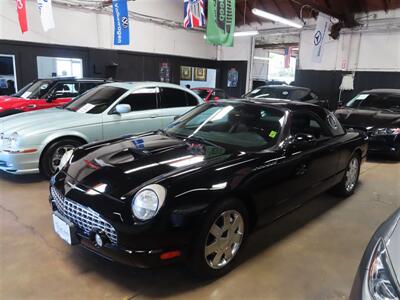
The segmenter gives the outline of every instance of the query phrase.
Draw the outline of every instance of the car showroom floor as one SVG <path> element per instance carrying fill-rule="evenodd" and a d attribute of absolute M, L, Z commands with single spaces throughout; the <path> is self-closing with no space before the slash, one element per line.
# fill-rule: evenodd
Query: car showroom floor
<path fill-rule="evenodd" d="M 299 210 L 283 218 L 271 226 L 256 233 L 250 238 L 241 263 L 233 272 L 214 282 L 196 281 L 183 266 L 151 270 L 138 270 L 109 262 L 78 247 L 69 247 L 53 233 L 46 181 L 37 176 L 15 177 L 0 173 L 0 223 L 1 233 L 0 266 L 0 299 L 138 299 L 161 298 L 186 299 L 330 299 L 347 299 L 358 264 L 365 247 L 376 227 L 390 215 L 400 204 L 400 163 L 371 161 L 363 165 L 360 187 L 352 197 L 342 200 L 325 194 L 313 200 Z"/>

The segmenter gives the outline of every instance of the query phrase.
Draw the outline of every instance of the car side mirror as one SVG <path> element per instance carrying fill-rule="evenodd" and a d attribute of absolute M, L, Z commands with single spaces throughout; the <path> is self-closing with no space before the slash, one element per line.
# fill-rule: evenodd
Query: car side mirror
<path fill-rule="evenodd" d="M 115 109 L 115 112 L 118 114 L 123 114 L 128 113 L 132 111 L 131 106 L 128 104 L 118 104 Z"/>
<path fill-rule="evenodd" d="M 301 133 L 297 134 L 290 140 L 288 148 L 289 149 L 289 153 L 295 153 L 295 152 L 307 150 L 312 148 L 316 146 L 317 141 L 314 135 L 305 133 Z"/>
<path fill-rule="evenodd" d="M 343 101 L 339 101 L 338 104 L 338 108 L 343 108 L 344 106 L 344 105 Z"/>
<path fill-rule="evenodd" d="M 51 95 L 47 97 L 46 100 L 47 103 L 51 103 L 52 102 L 56 99 L 58 98 L 54 95 Z"/>
<path fill-rule="evenodd" d="M 178 115 L 174 117 L 173 120 L 174 121 L 175 121 L 181 116 L 179 115 Z"/>

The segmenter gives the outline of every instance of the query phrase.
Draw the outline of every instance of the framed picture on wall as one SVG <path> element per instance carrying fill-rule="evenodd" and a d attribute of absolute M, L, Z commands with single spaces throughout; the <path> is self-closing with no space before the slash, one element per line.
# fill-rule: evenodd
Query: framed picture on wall
<path fill-rule="evenodd" d="M 236 68 L 230 68 L 228 72 L 228 76 L 227 87 L 230 88 L 236 88 L 238 85 L 239 74 Z"/>
<path fill-rule="evenodd" d="M 190 81 L 192 80 L 192 67 L 186 66 L 181 66 L 181 80 L 185 80 Z"/>
<path fill-rule="evenodd" d="M 170 76 L 171 72 L 171 68 L 169 63 L 160 63 L 160 80 L 161 82 L 165 82 L 169 83 L 171 80 Z"/>
<path fill-rule="evenodd" d="M 194 67 L 194 81 L 207 81 L 207 69 L 205 68 L 200 68 L 196 67 L 195 69 Z"/>

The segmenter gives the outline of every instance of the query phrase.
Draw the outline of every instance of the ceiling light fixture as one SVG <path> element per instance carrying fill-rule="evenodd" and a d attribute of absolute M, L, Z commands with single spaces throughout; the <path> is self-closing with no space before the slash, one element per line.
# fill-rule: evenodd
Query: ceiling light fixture
<path fill-rule="evenodd" d="M 268 61 L 271 59 L 267 57 L 264 57 L 254 56 L 254 59 L 257 60 L 263 60 Z"/>
<path fill-rule="evenodd" d="M 254 8 L 253 10 L 252 8 L 252 13 L 260 17 L 267 19 L 284 24 L 290 26 L 297 28 L 299 28 L 299 29 L 303 27 L 303 25 L 297 23 L 282 17 L 275 15 L 259 9 Z"/>
<path fill-rule="evenodd" d="M 260 33 L 257 31 L 238 31 L 240 32 L 235 32 L 234 35 L 236 37 L 253 36 L 257 35 Z"/>

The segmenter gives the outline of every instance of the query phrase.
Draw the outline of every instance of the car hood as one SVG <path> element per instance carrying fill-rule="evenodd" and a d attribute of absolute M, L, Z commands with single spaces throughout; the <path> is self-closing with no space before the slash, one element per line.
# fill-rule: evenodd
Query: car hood
<path fill-rule="evenodd" d="M 20 135 L 37 134 L 68 128 L 72 128 L 84 125 L 94 124 L 99 122 L 99 118 L 98 115 L 89 114 L 85 114 L 54 108 L 49 109 L 27 112 L 21 114 L 13 115 L 0 119 L 0 132 L 10 133 L 14 132 L 18 132 Z"/>
<path fill-rule="evenodd" d="M 358 109 L 344 108 L 336 111 L 335 113 L 337 117 L 342 124 L 347 127 L 366 128 L 371 127 L 376 128 L 380 128 L 396 126 L 400 126 L 400 113 L 393 113 L 385 111 L 375 110 L 366 110 Z"/>
<path fill-rule="evenodd" d="M 129 137 L 87 145 L 75 151 L 70 164 L 62 172 L 68 174 L 63 183 L 62 189 L 66 196 L 70 190 L 77 186 L 83 190 L 93 189 L 118 199 L 130 192 L 144 185 L 152 179 L 152 182 L 189 173 L 235 157 L 235 153 L 219 147 L 191 143 L 159 133 L 152 133 L 135 137 Z"/>
<path fill-rule="evenodd" d="M 23 106 L 28 100 L 23 98 L 8 96 L 0 96 L 0 111 L 16 108 Z"/>

